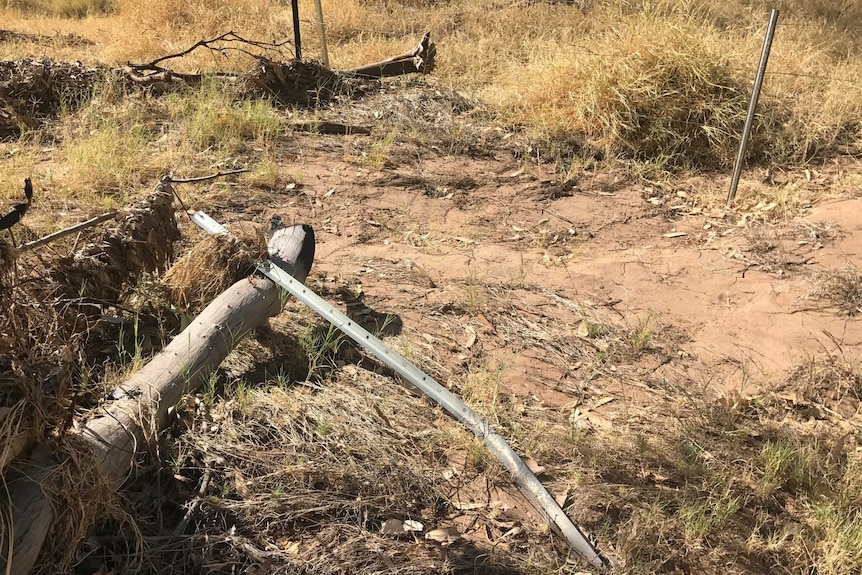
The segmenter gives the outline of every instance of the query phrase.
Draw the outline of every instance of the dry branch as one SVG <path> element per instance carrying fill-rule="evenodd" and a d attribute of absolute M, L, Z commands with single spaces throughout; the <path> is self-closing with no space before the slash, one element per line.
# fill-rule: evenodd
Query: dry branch
<path fill-rule="evenodd" d="M 167 426 L 169 409 L 177 404 L 183 396 L 201 385 L 244 335 L 281 311 L 283 295 L 272 281 L 259 277 L 251 277 L 237 282 L 214 301 L 181 333 L 146 365 L 113 391 L 113 401 L 101 410 L 103 414 L 84 422 L 71 439 L 81 440 L 94 455 L 95 476 L 107 486 L 117 488 L 123 483 L 140 457 L 146 454 L 148 436 Z M 26 575 L 31 571 L 51 526 L 56 520 L 54 506 L 45 492 L 56 488 L 56 475 L 62 463 L 42 447 L 30 461 L 19 466 L 8 482 L 13 512 L 12 533 L 4 533 L 0 546 L 0 566 L 8 561 L 6 554 L 12 539 L 11 573 Z M 311 262 L 301 261 L 309 255 L 307 243 L 313 244 L 313 235 L 302 232 L 290 236 L 300 247 L 288 251 L 297 255 L 285 266 L 295 271 L 297 280 L 304 281 Z"/>
<path fill-rule="evenodd" d="M 74 233 L 88 228 L 113 218 L 117 215 L 118 211 L 114 210 L 92 218 L 88 220 L 72 226 L 63 229 L 33 241 L 21 245 L 18 249 L 19 253 L 31 250 Z"/>
<path fill-rule="evenodd" d="M 200 84 L 203 79 L 203 75 L 198 73 L 181 73 L 166 69 L 151 69 L 137 68 L 131 65 L 126 65 L 121 68 L 125 78 L 135 85 L 148 89 L 156 94 L 162 94 L 170 88 L 180 83 L 176 80 L 182 81 L 183 85 L 195 86 Z M 229 76 L 231 79 L 235 76 Z"/>
<path fill-rule="evenodd" d="M 190 178 L 176 178 L 172 176 L 163 177 L 162 181 L 172 184 L 179 183 L 195 183 L 207 181 L 230 175 L 235 175 L 243 173 L 248 173 L 250 169 L 235 169 L 237 170 L 220 171 L 214 174 Z"/>
<path fill-rule="evenodd" d="M 132 68 L 141 69 L 165 70 L 158 65 L 169 59 L 181 58 L 189 54 L 198 48 L 206 48 L 222 55 L 229 51 L 237 51 L 258 58 L 264 53 L 283 55 L 282 48 L 292 42 L 288 40 L 277 42 L 264 42 L 246 39 L 231 31 L 230 31 L 213 38 L 199 41 L 183 51 L 160 57 L 146 64 L 129 64 Z M 259 52 L 252 52 L 242 46 L 259 49 Z M 228 45 L 224 46 L 217 44 L 222 42 Z"/>
<path fill-rule="evenodd" d="M 190 54 L 199 48 L 205 48 L 223 56 L 227 51 L 237 51 L 255 58 L 260 58 L 264 55 L 276 55 L 284 57 L 281 48 L 290 43 L 289 40 L 272 43 L 245 39 L 231 31 L 212 38 L 199 41 L 184 50 L 157 58 L 150 62 L 141 64 L 129 63 L 122 69 L 127 78 L 136 84 L 153 90 L 159 93 L 163 92 L 177 80 L 189 85 L 199 85 L 205 77 L 220 78 L 232 82 L 239 78 L 239 74 L 219 73 L 206 75 L 198 73 L 184 73 L 175 71 L 160 65 L 164 61 L 182 58 Z M 256 49 L 254 53 L 250 48 Z"/>
<path fill-rule="evenodd" d="M 297 120 L 289 123 L 288 125 L 293 131 L 335 135 L 350 135 L 354 134 L 361 135 L 365 135 L 370 134 L 372 130 L 370 126 L 350 124 L 342 122 L 319 120 Z"/>

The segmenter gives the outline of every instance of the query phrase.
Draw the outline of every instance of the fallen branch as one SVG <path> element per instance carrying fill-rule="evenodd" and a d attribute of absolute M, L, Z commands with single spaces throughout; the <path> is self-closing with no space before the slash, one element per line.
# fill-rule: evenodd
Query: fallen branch
<path fill-rule="evenodd" d="M 149 89 L 158 94 L 165 92 L 168 88 L 176 83 L 176 80 L 181 80 L 186 84 L 192 86 L 200 85 L 205 75 L 198 73 L 181 73 L 168 69 L 158 67 L 154 68 L 139 67 L 129 64 L 121 68 L 125 78 L 140 87 Z M 219 74 L 214 76 L 236 79 L 237 75 L 223 75 Z"/>
<path fill-rule="evenodd" d="M 229 51 L 236 51 L 255 58 L 263 58 L 262 54 L 275 55 L 286 58 L 281 48 L 290 43 L 289 39 L 281 42 L 264 42 L 246 39 L 230 31 L 213 38 L 198 41 L 186 49 L 181 51 L 163 56 L 146 63 L 129 63 L 122 68 L 126 77 L 135 84 L 161 92 L 179 80 L 189 85 L 199 85 L 204 77 L 222 78 L 230 81 L 234 81 L 239 78 L 240 74 L 220 73 L 206 75 L 199 73 L 183 73 L 161 66 L 161 62 L 185 57 L 199 48 L 205 48 L 222 55 Z M 257 53 L 237 45 L 255 48 Z M 220 45 L 222 42 L 229 45 Z"/>
<path fill-rule="evenodd" d="M 245 169 L 238 169 L 224 172 L 220 171 L 218 173 L 206 176 L 191 178 L 181 179 L 170 176 L 165 176 L 161 178 L 161 182 L 171 188 L 173 195 L 177 200 L 181 207 L 184 213 L 188 216 L 189 212 L 179 194 L 170 184 L 187 183 L 194 183 L 212 180 L 221 177 L 249 172 L 251 170 Z"/>
<path fill-rule="evenodd" d="M 51 234 L 24 244 L 18 248 L 19 253 L 31 250 L 66 236 L 98 224 L 113 218 L 117 215 L 118 211 L 113 209 L 113 211 L 102 214 L 91 219 L 58 231 Z"/>
<path fill-rule="evenodd" d="M 292 43 L 288 40 L 277 42 L 264 42 L 246 39 L 231 31 L 225 33 L 210 39 L 199 41 L 183 51 L 163 56 L 144 64 L 128 64 L 134 69 L 143 69 L 166 70 L 158 66 L 160 63 L 170 59 L 181 58 L 191 53 L 198 48 L 206 48 L 222 55 L 229 50 L 238 51 L 256 58 L 260 57 L 260 53 L 254 53 L 244 49 L 233 46 L 220 46 L 214 45 L 220 42 L 242 44 L 260 49 L 264 52 L 282 54 L 281 47 Z"/>
<path fill-rule="evenodd" d="M 315 120 L 310 120 L 304 121 L 299 120 L 288 123 L 289 127 L 295 131 L 323 134 L 338 135 L 348 135 L 357 134 L 366 135 L 371 133 L 371 127 L 362 125 L 356 125 L 333 121 Z"/>
<path fill-rule="evenodd" d="M 195 513 L 206 494 L 211 479 L 212 471 L 211 467 L 207 465 L 198 490 L 198 495 L 193 502 L 188 508 L 182 519 L 178 524 L 174 530 L 174 535 L 179 536 L 184 534 Z"/>
<path fill-rule="evenodd" d="M 238 169 L 224 172 L 219 171 L 218 173 L 210 175 L 183 179 L 179 178 L 175 178 L 172 176 L 166 176 L 161 180 L 172 184 L 181 183 L 193 183 L 207 181 L 226 176 L 244 173 L 248 173 L 250 169 Z"/>
<path fill-rule="evenodd" d="M 257 275 L 239 281 L 213 301 L 192 323 L 146 365 L 113 391 L 113 400 L 100 410 L 103 414 L 85 421 L 69 439 L 82 442 L 94 456 L 94 469 L 87 469 L 110 489 L 118 488 L 133 470 L 138 459 L 146 454 L 148 434 L 165 428 L 169 422 L 169 409 L 179 403 L 182 397 L 198 388 L 244 336 L 281 311 L 284 295 L 273 282 Z M 0 565 L 8 565 L 8 572 L 23 575 L 30 573 L 51 527 L 57 521 L 56 510 L 47 494 L 57 489 L 57 473 L 63 464 L 45 447 L 40 447 L 29 462 L 20 464 L 8 478 L 9 498 L 13 508 L 12 529 L 5 531 L 0 542 Z M 285 262 L 285 268 L 299 281 L 304 282 L 313 259 L 314 234 L 304 226 L 294 226 L 294 233 L 280 235 L 288 241 L 270 249 L 293 255 L 293 259 Z M 11 563 L 7 554 L 12 549 Z"/>

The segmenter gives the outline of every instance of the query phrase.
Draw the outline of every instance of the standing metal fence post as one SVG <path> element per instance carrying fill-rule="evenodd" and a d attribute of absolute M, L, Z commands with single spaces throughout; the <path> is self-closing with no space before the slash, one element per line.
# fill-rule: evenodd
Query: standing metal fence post
<path fill-rule="evenodd" d="M 321 4 L 321 0 L 315 0 L 316 13 L 317 19 L 317 24 L 321 45 L 322 58 L 324 66 L 328 68 L 330 67 L 326 39 L 324 18 Z"/>
<path fill-rule="evenodd" d="M 730 208 L 735 197 L 741 172 L 748 140 L 753 122 L 756 108 L 768 61 L 779 13 L 778 9 L 772 9 L 763 46 L 745 122 L 732 178 L 725 208 Z"/>
<path fill-rule="evenodd" d="M 299 13 L 298 0 L 292 0 L 292 13 L 294 33 L 295 52 L 297 61 L 302 59 L 301 50 L 301 41 L 300 28 Z"/>

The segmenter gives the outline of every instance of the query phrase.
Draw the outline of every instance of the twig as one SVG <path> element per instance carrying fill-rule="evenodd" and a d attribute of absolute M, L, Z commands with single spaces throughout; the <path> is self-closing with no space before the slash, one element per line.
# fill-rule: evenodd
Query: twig
<path fill-rule="evenodd" d="M 303 120 L 292 121 L 288 125 L 295 131 L 325 134 L 336 135 L 342 135 L 361 134 L 366 135 L 371 133 L 371 127 L 364 125 L 356 125 L 333 121 Z"/>
<path fill-rule="evenodd" d="M 182 519 L 174 530 L 174 535 L 176 536 L 183 535 L 194 513 L 197 509 L 208 488 L 211 476 L 211 469 L 208 465 L 205 470 L 201 485 L 198 491 L 198 495 L 193 502 Z"/>
<path fill-rule="evenodd" d="M 558 214 L 548 209 L 543 207 L 541 209 L 541 213 L 546 213 L 563 221 L 574 227 L 578 227 L 573 221 Z"/>
<path fill-rule="evenodd" d="M 162 181 L 172 184 L 179 183 L 191 183 L 211 180 L 220 177 L 242 173 L 246 173 L 250 171 L 249 169 L 239 169 L 223 172 L 219 172 L 213 175 L 182 179 L 175 178 L 171 176 L 166 176 L 162 178 Z"/>
<path fill-rule="evenodd" d="M 265 51 L 276 51 L 283 46 L 291 43 L 290 40 L 286 40 L 274 43 L 249 40 L 243 38 L 231 31 L 210 39 L 198 41 L 187 49 L 180 52 L 160 57 L 146 64 L 129 64 L 132 68 L 140 69 L 142 68 L 159 69 L 158 64 L 164 61 L 171 59 L 184 57 L 200 47 L 204 47 L 219 53 L 224 53 L 228 48 L 211 46 L 211 44 L 218 42 L 236 42 L 263 49 Z M 230 48 L 255 57 L 259 56 L 239 48 Z"/>
<path fill-rule="evenodd" d="M 170 184 L 183 183 L 192 183 L 206 181 L 225 176 L 249 172 L 249 169 L 239 169 L 225 172 L 220 171 L 214 175 L 204 176 L 194 178 L 178 179 L 171 176 L 163 176 L 160 181 L 160 185 L 167 185 L 172 193 L 179 203 L 182 209 L 190 219 L 189 211 L 184 204 L 178 192 Z"/>
<path fill-rule="evenodd" d="M 80 223 L 27 243 L 22 245 L 17 249 L 21 252 L 31 250 L 73 233 L 95 225 L 115 217 L 118 211 L 114 209 L 113 211 L 105 213 Z"/>

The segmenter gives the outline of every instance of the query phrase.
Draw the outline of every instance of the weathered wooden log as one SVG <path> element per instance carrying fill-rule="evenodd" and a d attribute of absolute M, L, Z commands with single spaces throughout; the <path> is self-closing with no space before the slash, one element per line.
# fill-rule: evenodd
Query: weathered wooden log
<path fill-rule="evenodd" d="M 416 46 L 410 51 L 383 61 L 342 71 L 341 73 L 363 78 L 380 78 L 391 77 L 413 73 L 419 73 L 426 74 L 431 72 L 435 66 L 436 46 L 430 39 L 430 32 L 427 32 Z"/>
<path fill-rule="evenodd" d="M 182 332 L 145 366 L 112 392 L 113 401 L 99 411 L 104 414 L 84 422 L 74 434 L 90 448 L 95 456 L 96 470 L 89 470 L 108 485 L 118 488 L 129 475 L 136 461 L 147 452 L 146 438 L 167 425 L 169 409 L 177 404 L 184 395 L 198 388 L 244 336 L 281 311 L 284 295 L 272 281 L 257 275 L 237 282 L 217 298 Z M 7 479 L 12 524 L 0 542 L 0 565 L 6 565 L 11 548 L 11 574 L 25 575 L 31 572 L 57 512 L 47 494 L 55 487 L 53 473 L 61 465 L 58 459 L 44 446 L 37 449 L 30 461 L 16 468 Z M 277 236 L 282 244 L 269 246 L 271 252 L 277 252 L 286 258 L 280 267 L 304 283 L 314 257 L 314 236 L 310 226 L 290 226 Z"/>

